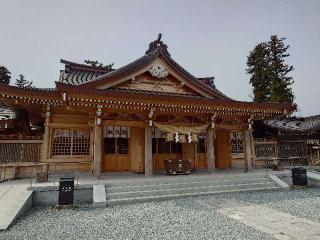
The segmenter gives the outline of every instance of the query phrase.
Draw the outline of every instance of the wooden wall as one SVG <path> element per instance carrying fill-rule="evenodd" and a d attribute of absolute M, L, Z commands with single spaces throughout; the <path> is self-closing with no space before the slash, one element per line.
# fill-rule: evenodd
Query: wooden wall
<path fill-rule="evenodd" d="M 131 127 L 130 131 L 129 148 L 129 155 L 131 166 L 130 170 L 134 172 L 143 172 L 144 170 L 144 138 L 145 134 L 144 133 L 144 129 L 135 127 Z"/>
<path fill-rule="evenodd" d="M 92 163 L 93 161 L 93 144 L 94 138 L 93 127 L 89 125 L 89 115 L 85 113 L 79 112 L 71 112 L 62 113 L 52 113 L 49 126 L 48 152 L 45 154 L 46 158 L 41 160 L 42 162 L 49 163 L 49 171 L 54 172 L 68 171 L 91 172 L 93 169 Z M 84 156 L 51 156 L 52 133 L 54 128 L 79 129 L 90 129 L 90 155 Z"/>
<path fill-rule="evenodd" d="M 215 148 L 215 160 L 216 168 L 227 169 L 231 168 L 231 159 L 230 140 L 229 142 L 230 137 L 229 130 L 220 128 L 222 129 L 216 129 Z"/>

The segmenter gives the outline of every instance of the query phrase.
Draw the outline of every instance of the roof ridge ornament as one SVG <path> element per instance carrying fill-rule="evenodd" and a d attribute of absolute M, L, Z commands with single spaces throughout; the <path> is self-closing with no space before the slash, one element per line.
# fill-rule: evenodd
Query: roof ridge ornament
<path fill-rule="evenodd" d="M 163 34 L 159 33 L 157 39 L 149 44 L 149 48 L 146 52 L 145 54 L 151 54 L 155 52 L 156 51 L 160 51 L 165 54 L 169 56 L 170 56 L 170 55 L 167 49 L 168 48 L 166 44 L 165 44 L 161 41 L 162 35 Z"/>
<path fill-rule="evenodd" d="M 155 63 L 152 67 L 148 69 L 148 70 L 153 77 L 162 78 L 163 78 L 167 77 L 169 73 L 167 69 L 160 63 Z"/>

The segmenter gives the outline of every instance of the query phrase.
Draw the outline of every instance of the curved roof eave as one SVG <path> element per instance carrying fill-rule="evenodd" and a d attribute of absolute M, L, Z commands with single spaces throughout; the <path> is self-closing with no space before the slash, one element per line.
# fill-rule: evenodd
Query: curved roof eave
<path fill-rule="evenodd" d="M 127 75 L 146 66 L 159 57 L 167 63 L 171 67 L 192 84 L 199 88 L 206 93 L 211 96 L 223 100 L 233 100 L 224 94 L 217 90 L 211 89 L 206 85 L 201 82 L 195 77 L 182 67 L 176 62 L 167 54 L 162 51 L 161 48 L 157 48 L 157 49 L 124 66 L 113 71 L 102 75 L 87 82 L 79 85 L 85 87 L 93 87 L 98 86 L 102 84 L 108 83 L 121 77 L 125 77 Z"/>

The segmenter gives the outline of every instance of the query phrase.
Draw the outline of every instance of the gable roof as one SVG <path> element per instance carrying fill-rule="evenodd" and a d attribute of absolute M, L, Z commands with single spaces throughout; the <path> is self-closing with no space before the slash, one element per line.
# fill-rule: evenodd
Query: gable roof
<path fill-rule="evenodd" d="M 65 65 L 65 69 L 60 71 L 59 81 L 70 84 L 77 85 L 82 84 L 98 77 L 109 72 L 113 71 L 115 69 L 110 69 L 110 67 L 106 66 L 98 67 L 90 66 L 85 64 L 81 64 L 72 62 L 62 59 L 59 61 Z"/>
<path fill-rule="evenodd" d="M 307 133 L 311 132 L 320 131 L 320 115 L 314 115 L 316 116 L 305 117 L 297 118 L 299 117 L 280 118 L 268 120 L 265 120 L 264 123 L 265 124 L 270 127 L 277 130 L 282 132 L 303 133 Z"/>
<path fill-rule="evenodd" d="M 163 43 L 160 39 L 158 39 L 150 43 L 149 48 L 146 52 L 145 55 L 134 61 L 122 67 L 110 72 L 108 72 L 81 84 L 79 86 L 87 88 L 97 87 L 105 84 L 109 84 L 119 79 L 124 78 L 137 71 L 146 67 L 159 57 L 162 60 L 171 68 L 183 78 L 185 79 L 188 84 L 192 86 L 196 89 L 205 93 L 208 98 L 222 100 L 229 100 L 231 99 L 216 89 L 209 85 L 202 80 L 205 78 L 200 79 L 195 77 L 173 60 L 167 50 L 167 45 Z"/>

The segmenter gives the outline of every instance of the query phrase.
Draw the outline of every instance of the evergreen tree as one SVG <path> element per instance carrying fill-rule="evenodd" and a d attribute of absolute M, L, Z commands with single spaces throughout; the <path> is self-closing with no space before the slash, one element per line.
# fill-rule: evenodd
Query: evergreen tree
<path fill-rule="evenodd" d="M 114 64 L 115 63 L 108 64 L 110 65 L 105 65 L 101 62 L 100 62 L 97 60 L 85 60 L 84 62 L 88 65 L 90 66 L 104 68 L 112 70 L 112 68 Z"/>
<path fill-rule="evenodd" d="M 293 103 L 294 97 L 291 86 L 293 83 L 292 77 L 287 75 L 294 70 L 293 66 L 289 66 L 284 59 L 291 55 L 287 51 L 289 45 L 285 46 L 283 42 L 286 38 L 279 38 L 275 35 L 273 35 L 268 43 L 270 50 L 270 56 L 269 77 L 271 81 L 271 89 L 270 102 L 286 102 Z"/>
<path fill-rule="evenodd" d="M 0 84 L 4 84 L 9 85 L 11 77 L 10 74 L 11 74 L 9 70 L 4 66 L 0 66 Z"/>
<path fill-rule="evenodd" d="M 287 52 L 289 45 L 285 46 L 284 42 L 285 38 L 279 38 L 275 35 L 272 35 L 270 41 L 266 43 L 264 42 L 257 45 L 254 50 L 250 52 L 247 61 L 247 73 L 251 75 L 250 82 L 253 86 L 254 100 L 256 102 L 282 102 L 293 103 L 294 97 L 291 86 L 293 83 L 292 77 L 287 75 L 294 70 L 293 66 L 286 64 L 285 60 L 289 55 Z"/>
<path fill-rule="evenodd" d="M 34 82 L 26 80 L 24 75 L 20 74 L 18 80 L 17 78 L 15 84 L 17 87 L 24 88 L 31 88 L 33 83 Z"/>
<path fill-rule="evenodd" d="M 270 95 L 270 86 L 268 77 L 267 73 L 268 69 L 270 56 L 268 46 L 266 43 L 259 43 L 249 55 L 247 61 L 247 67 L 248 65 L 247 73 L 251 74 L 250 83 L 253 87 L 253 92 L 254 98 L 252 99 L 256 102 L 268 102 Z"/>

